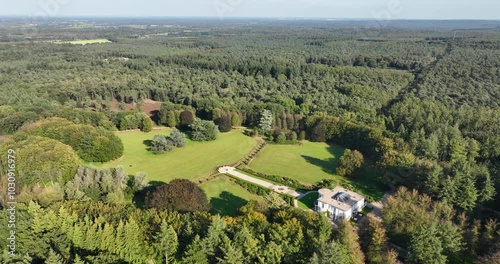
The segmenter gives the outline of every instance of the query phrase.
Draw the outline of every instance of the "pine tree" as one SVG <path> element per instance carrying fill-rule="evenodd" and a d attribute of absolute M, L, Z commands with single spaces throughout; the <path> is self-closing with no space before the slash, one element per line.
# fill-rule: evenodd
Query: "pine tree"
<path fill-rule="evenodd" d="M 235 127 L 241 126 L 241 120 L 240 115 L 236 112 L 232 114 L 231 121 L 232 126 Z"/>
<path fill-rule="evenodd" d="M 283 251 L 282 247 L 277 244 L 273 241 L 271 241 L 261 249 L 257 258 L 258 258 L 258 263 L 275 264 L 283 263 L 282 262 L 282 260 L 285 254 Z"/>
<path fill-rule="evenodd" d="M 386 247 L 387 239 L 386 235 L 385 230 L 382 226 L 381 222 L 371 215 L 368 215 L 360 225 L 360 239 L 362 248 L 366 255 L 366 259 L 367 263 L 376 264 L 381 264 L 385 262 L 383 258 L 386 251 Z"/>
<path fill-rule="evenodd" d="M 85 234 L 83 230 L 83 228 L 80 223 L 77 223 L 74 227 L 72 237 L 70 238 L 75 247 L 82 248 L 85 242 Z"/>
<path fill-rule="evenodd" d="M 196 235 L 194 239 L 190 245 L 188 246 L 185 254 L 183 259 L 182 259 L 181 263 L 186 264 L 191 264 L 195 263 L 200 264 L 209 264 L 203 241 L 200 239 L 199 235 Z"/>
<path fill-rule="evenodd" d="M 76 264 L 86 264 L 86 262 L 84 260 L 83 261 L 79 255 L 76 255 L 73 263 Z"/>
<path fill-rule="evenodd" d="M 227 223 L 219 216 L 216 216 L 215 218 L 208 229 L 207 235 L 203 240 L 205 251 L 209 257 L 212 257 L 216 255 L 218 247 L 222 241 L 222 237 L 225 235 L 225 231 L 227 227 Z"/>
<path fill-rule="evenodd" d="M 458 188 L 454 180 L 449 176 L 447 176 L 443 182 L 443 187 L 439 195 L 439 198 L 444 201 L 450 203 L 448 204 L 452 204 L 454 203 L 456 194 L 458 190 Z"/>
<path fill-rule="evenodd" d="M 338 233 L 338 238 L 340 243 L 346 247 L 348 253 L 352 263 L 355 264 L 365 264 L 365 258 L 363 253 L 359 244 L 359 238 L 356 232 L 353 228 L 348 221 L 344 220 L 339 224 Z"/>
<path fill-rule="evenodd" d="M 100 236 L 101 239 L 99 249 L 102 250 L 107 250 L 112 251 L 112 247 L 116 246 L 115 245 L 115 236 L 116 236 L 114 228 L 109 223 L 105 223 L 104 227 Z"/>
<path fill-rule="evenodd" d="M 160 229 L 155 239 L 155 245 L 158 251 L 163 255 L 165 259 L 165 263 L 167 264 L 169 263 L 169 259 L 173 259 L 176 252 L 179 244 L 177 235 L 174 229 L 164 220 L 163 220 L 161 224 Z"/>
<path fill-rule="evenodd" d="M 259 124 L 259 128 L 266 133 L 272 130 L 273 120 L 273 114 L 268 110 L 264 110 L 261 116 Z"/>
<path fill-rule="evenodd" d="M 244 254 L 246 256 L 246 260 L 251 263 L 254 263 L 259 250 L 259 243 L 260 243 L 258 239 L 254 238 L 252 234 L 246 226 L 244 226 L 235 234 L 234 239 L 234 246 L 241 250 Z"/>
<path fill-rule="evenodd" d="M 56 252 L 52 249 L 50 249 L 49 252 L 47 259 L 45 260 L 45 264 L 62 264 L 64 263 L 62 257 Z"/>
<path fill-rule="evenodd" d="M 440 190 L 440 185 L 441 181 L 440 177 L 441 177 L 443 171 L 442 167 L 436 164 L 430 170 L 424 182 L 424 187 L 425 193 L 426 193 L 434 197 L 438 197 Z"/>
<path fill-rule="evenodd" d="M 324 248 L 315 253 L 309 262 L 311 264 L 349 264 L 353 263 L 350 257 L 347 249 L 341 244 L 333 240 L 326 244 Z"/>
<path fill-rule="evenodd" d="M 313 251 L 326 245 L 330 239 L 333 231 L 332 226 L 327 217 L 321 214 L 317 214 L 311 224 L 312 228 L 308 228 L 307 231 L 310 243 L 308 243 L 312 250 Z"/>
<path fill-rule="evenodd" d="M 383 258 L 383 262 L 381 263 L 388 264 L 395 264 L 402 263 L 398 261 L 398 253 L 393 250 L 388 250 L 388 251 L 384 253 Z"/>
<path fill-rule="evenodd" d="M 144 255 L 143 244 L 144 239 L 141 236 L 142 232 L 141 232 L 139 227 L 135 220 L 130 217 L 124 227 L 124 241 L 125 259 L 130 262 L 139 261 L 144 259 Z"/>
<path fill-rule="evenodd" d="M 225 264 L 240 264 L 244 263 L 245 258 L 242 252 L 239 248 L 234 247 L 232 243 L 228 237 L 224 235 L 222 239 L 222 242 L 220 246 L 221 257 L 217 257 L 218 263 Z"/>
<path fill-rule="evenodd" d="M 432 225 L 419 228 L 416 233 L 412 236 L 409 249 L 411 253 L 408 259 L 409 263 L 422 264 L 420 263 L 433 264 L 444 264 L 447 262 L 447 258 L 443 254 L 443 250 L 441 241 L 437 235 L 437 231 L 435 225 Z"/>
<path fill-rule="evenodd" d="M 478 192 L 475 186 L 475 180 L 472 174 L 469 173 L 457 172 L 455 177 L 455 181 L 457 184 L 457 188 L 458 190 L 455 195 L 455 198 L 452 203 L 463 209 L 467 211 L 471 210 L 475 207 L 478 196 Z"/>

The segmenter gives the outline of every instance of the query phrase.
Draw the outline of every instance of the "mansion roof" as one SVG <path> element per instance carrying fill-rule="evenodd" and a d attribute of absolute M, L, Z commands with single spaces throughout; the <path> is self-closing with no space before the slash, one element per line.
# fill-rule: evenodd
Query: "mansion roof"
<path fill-rule="evenodd" d="M 364 196 L 355 192 L 353 192 L 339 186 L 332 190 L 328 189 L 319 189 L 320 198 L 317 200 L 323 203 L 328 204 L 343 211 L 347 211 L 353 207 L 356 203 L 364 199 Z"/>

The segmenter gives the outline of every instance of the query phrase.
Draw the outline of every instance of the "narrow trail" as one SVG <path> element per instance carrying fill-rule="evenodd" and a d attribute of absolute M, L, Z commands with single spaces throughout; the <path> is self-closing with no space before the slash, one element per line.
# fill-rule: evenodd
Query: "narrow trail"
<path fill-rule="evenodd" d="M 436 65 L 445 58 L 450 55 L 453 49 L 451 42 L 446 42 L 446 46 L 445 50 L 442 55 L 437 56 L 435 60 L 430 63 L 422 69 L 414 73 L 415 79 L 411 82 L 405 87 L 400 90 L 399 93 L 384 106 L 377 111 L 381 114 L 386 113 L 392 106 L 398 102 L 402 101 L 408 93 L 416 93 L 420 84 L 423 84 L 425 78 L 430 71 L 435 68 Z"/>

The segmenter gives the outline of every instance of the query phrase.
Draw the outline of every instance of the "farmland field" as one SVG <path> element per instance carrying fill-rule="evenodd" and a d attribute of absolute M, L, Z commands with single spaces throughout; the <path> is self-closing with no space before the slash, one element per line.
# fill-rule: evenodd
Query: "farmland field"
<path fill-rule="evenodd" d="M 238 129 L 231 132 L 222 134 L 216 141 L 208 142 L 195 142 L 188 140 L 185 147 L 176 149 L 171 152 L 161 155 L 155 155 L 147 150 L 146 141 L 150 140 L 157 134 L 169 135 L 170 129 L 163 130 L 158 130 L 147 133 L 137 131 L 117 132 L 124 145 L 124 155 L 120 159 L 103 164 L 92 164 L 101 167 L 115 167 L 122 164 L 128 174 L 134 174 L 137 172 L 145 172 L 148 174 L 147 181 L 155 181 L 168 182 L 176 178 L 184 178 L 194 181 L 202 178 L 208 174 L 212 170 L 219 166 L 230 164 L 245 156 L 256 144 L 255 140 L 242 134 Z"/>
<path fill-rule="evenodd" d="M 212 206 L 211 212 L 215 214 L 228 215 L 235 215 L 238 208 L 244 205 L 250 200 L 255 200 L 259 201 L 262 200 L 262 197 L 248 192 L 248 191 L 234 183 L 230 182 L 227 178 L 221 177 L 223 178 L 218 178 L 203 184 L 200 186 L 206 193 L 209 199 Z"/>
<path fill-rule="evenodd" d="M 79 45 L 94 44 L 111 43 L 111 41 L 107 39 L 92 39 L 88 40 L 84 40 L 68 41 L 57 42 L 55 43 L 62 44 L 70 44 Z"/>

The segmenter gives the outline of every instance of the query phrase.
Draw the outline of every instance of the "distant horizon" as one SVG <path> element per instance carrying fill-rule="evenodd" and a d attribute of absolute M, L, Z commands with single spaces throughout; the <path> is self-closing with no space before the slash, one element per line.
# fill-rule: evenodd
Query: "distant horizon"
<path fill-rule="evenodd" d="M 20 16 L 75 17 L 122 18 L 145 17 L 151 18 L 158 17 L 229 18 L 292 18 L 357 20 L 361 19 L 366 20 L 500 20 L 500 14 L 496 11 L 500 9 L 500 3 L 496 0 L 478 0 L 474 2 L 467 0 L 372 0 L 352 0 L 348 2 L 337 0 L 144 0 L 140 1 L 132 0 L 49 0 L 45 1 L 35 0 L 12 1 L 8 0 L 0 0 L 1 9 L 0 16 Z"/>
<path fill-rule="evenodd" d="M 348 17 L 344 18 L 340 17 L 271 17 L 248 16 L 248 17 L 233 16 L 235 17 L 227 16 L 222 19 L 218 17 L 210 16 L 135 16 L 110 16 L 76 15 L 63 15 L 61 16 L 54 16 L 49 19 L 64 19 L 79 18 L 90 19 L 94 18 L 103 19 L 151 19 L 169 19 L 173 18 L 178 19 L 206 19 L 219 20 L 219 21 L 227 19 L 236 20 L 240 19 L 275 20 L 303 20 L 342 21 L 377 21 L 378 19 L 374 18 L 352 17 Z M 500 21 L 500 18 L 489 19 L 487 18 L 481 19 L 483 18 L 395 18 L 390 21 Z M 4 15 L 0 14 L 0 18 L 25 18 L 30 17 L 25 15 Z"/>

